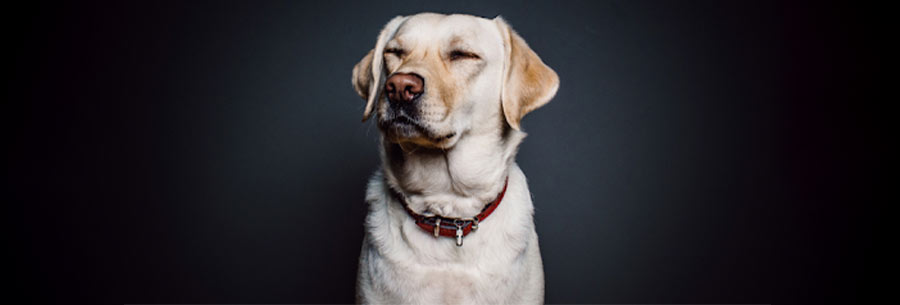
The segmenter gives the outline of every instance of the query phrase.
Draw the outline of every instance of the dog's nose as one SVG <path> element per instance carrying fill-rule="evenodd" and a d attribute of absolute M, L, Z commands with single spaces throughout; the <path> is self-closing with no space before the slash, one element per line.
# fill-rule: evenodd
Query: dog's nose
<path fill-rule="evenodd" d="M 424 90 L 424 81 L 420 75 L 408 73 L 396 73 L 388 78 L 385 84 L 385 92 L 387 93 L 388 99 L 392 102 L 410 102 L 422 94 Z"/>

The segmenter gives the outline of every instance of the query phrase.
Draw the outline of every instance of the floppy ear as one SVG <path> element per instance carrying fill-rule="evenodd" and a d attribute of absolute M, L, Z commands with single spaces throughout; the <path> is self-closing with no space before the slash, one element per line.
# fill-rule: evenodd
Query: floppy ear
<path fill-rule="evenodd" d="M 548 103 L 558 90 L 559 84 L 559 79 L 557 74 L 541 60 L 538 56 L 525 42 L 499 15 L 493 20 L 498 27 L 504 39 L 504 46 L 506 54 L 505 70 L 501 94 L 502 107 L 507 123 L 516 130 L 520 130 L 520 120 L 528 113 Z"/>
<path fill-rule="evenodd" d="M 367 100 L 367 102 L 363 116 L 363 121 L 367 120 L 371 115 L 376 103 L 380 97 L 385 77 L 386 77 L 383 66 L 383 51 L 386 44 L 400 26 L 408 17 L 398 16 L 388 22 L 381 32 L 375 46 L 354 68 L 352 74 L 352 83 L 356 91 L 362 98 Z"/>
<path fill-rule="evenodd" d="M 370 50 L 361 60 L 361 61 L 354 66 L 352 73 L 352 83 L 358 95 L 364 99 L 368 99 L 370 83 L 372 80 L 372 73 L 370 73 L 374 50 Z"/>

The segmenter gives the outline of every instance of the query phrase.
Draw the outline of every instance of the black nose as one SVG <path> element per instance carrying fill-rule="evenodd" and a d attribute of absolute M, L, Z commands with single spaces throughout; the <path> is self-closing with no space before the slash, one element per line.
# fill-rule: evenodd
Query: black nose
<path fill-rule="evenodd" d="M 424 81 L 422 77 L 416 74 L 406 73 L 396 73 L 388 78 L 385 84 L 385 91 L 389 100 L 394 103 L 407 103 L 411 102 L 421 95 L 424 91 Z"/>

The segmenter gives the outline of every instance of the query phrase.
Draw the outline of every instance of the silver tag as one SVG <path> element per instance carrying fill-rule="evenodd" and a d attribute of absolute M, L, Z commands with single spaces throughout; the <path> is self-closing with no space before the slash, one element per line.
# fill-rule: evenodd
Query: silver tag
<path fill-rule="evenodd" d="M 434 234 L 433 232 L 435 238 L 438 238 L 440 233 L 440 227 L 441 219 L 437 217 L 435 226 L 434 230 Z"/>

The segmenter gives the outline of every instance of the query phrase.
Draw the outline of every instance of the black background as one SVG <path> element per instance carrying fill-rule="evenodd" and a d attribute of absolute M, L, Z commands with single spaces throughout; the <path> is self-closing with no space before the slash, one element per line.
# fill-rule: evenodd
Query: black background
<path fill-rule="evenodd" d="M 875 276 L 883 269 L 874 232 L 881 227 L 876 195 L 881 153 L 874 131 L 886 125 L 877 106 L 875 75 L 882 65 L 879 45 L 894 38 L 873 31 L 884 26 L 877 7 L 851 7 L 843 3 L 562 1 L 455 1 L 182 3 L 73 1 L 9 7 L 4 11 L 11 73 L 4 110 L 7 145 L 6 212 L 13 281 L 7 288 L 35 302 L 94 303 L 352 303 L 364 211 L 365 182 L 378 165 L 377 130 L 371 123 L 358 123 L 364 106 L 349 84 L 351 67 L 371 48 L 381 27 L 393 16 L 426 11 L 471 13 L 491 18 L 501 13 L 561 77 L 561 88 L 553 102 L 523 119 L 528 136 L 517 157 L 533 192 L 546 276 L 546 301 L 552 303 L 855 303 L 884 289 Z"/>

